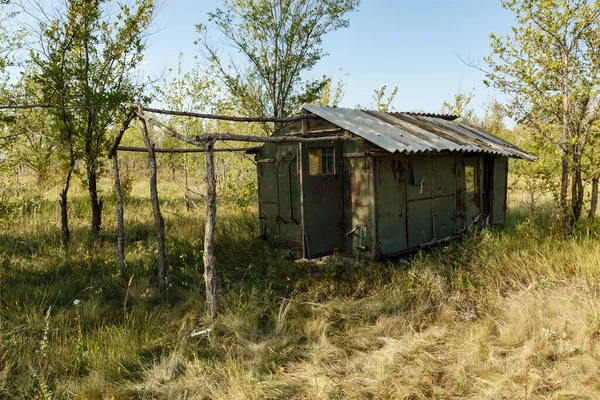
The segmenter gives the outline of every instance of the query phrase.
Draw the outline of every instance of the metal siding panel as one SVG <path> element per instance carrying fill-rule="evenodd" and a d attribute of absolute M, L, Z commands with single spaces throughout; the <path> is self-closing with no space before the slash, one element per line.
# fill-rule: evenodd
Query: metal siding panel
<path fill-rule="evenodd" d="M 421 245 L 433 241 L 432 222 L 432 199 L 425 199 L 423 200 L 413 201 L 408 203 L 407 219 L 408 229 L 408 242 L 410 248 L 416 248 Z"/>
<path fill-rule="evenodd" d="M 433 222 L 434 230 L 433 235 L 435 240 L 445 239 L 455 234 L 456 230 L 455 223 L 455 210 L 456 202 L 454 196 L 449 196 L 447 197 L 433 198 Z"/>
<path fill-rule="evenodd" d="M 302 246 L 302 233 L 300 215 L 300 193 L 299 178 L 297 166 L 298 144 L 277 145 L 276 163 L 280 166 L 287 165 L 285 172 L 281 170 L 277 166 L 277 196 L 278 212 L 277 225 L 278 239 L 281 243 L 297 246 Z M 292 159 L 292 162 L 286 163 L 285 158 Z M 281 214 L 284 210 L 284 215 Z"/>
<path fill-rule="evenodd" d="M 373 211 L 373 201 L 374 193 L 371 161 L 369 157 L 363 157 L 361 158 L 350 158 L 344 159 L 344 189 L 346 193 L 345 197 L 349 200 L 345 205 L 346 213 L 345 222 L 346 220 L 346 252 L 355 256 L 365 256 L 370 257 L 372 254 L 372 245 L 374 241 L 374 233 L 375 219 Z M 358 246 L 369 247 L 363 251 L 359 250 Z M 363 225 L 366 226 L 361 233 L 359 227 Z M 351 234 L 348 233 L 357 228 L 359 229 Z"/>
<path fill-rule="evenodd" d="M 382 255 L 388 256 L 400 253 L 407 249 L 406 224 L 406 169 L 407 157 L 399 155 L 395 155 L 391 157 L 374 157 L 376 164 L 376 183 L 378 188 L 376 201 L 377 205 L 376 210 L 378 244 L 379 250 Z"/>
<path fill-rule="evenodd" d="M 494 160 L 493 198 L 493 223 L 503 223 L 505 219 L 506 201 L 506 189 L 507 191 L 506 182 L 506 165 L 508 160 L 504 157 L 496 156 Z"/>
<path fill-rule="evenodd" d="M 267 238 L 273 237 L 277 232 L 277 227 L 276 220 L 277 216 L 276 187 L 276 176 L 275 165 L 274 161 L 269 163 L 261 163 L 257 165 L 258 183 L 259 213 L 259 217 L 264 225 L 265 231 L 260 233 Z"/>
<path fill-rule="evenodd" d="M 451 155 L 446 156 L 437 156 L 433 158 L 433 166 L 432 170 L 433 178 L 433 197 L 446 196 L 455 194 L 456 188 L 454 176 L 455 170 L 455 157 Z"/>
<path fill-rule="evenodd" d="M 456 213 L 456 234 L 466 229 L 466 217 L 465 194 L 465 180 L 463 164 L 463 154 L 457 154 L 455 160 L 456 201 L 455 211 Z"/>
<path fill-rule="evenodd" d="M 408 201 L 424 198 L 430 198 L 432 191 L 432 157 L 429 155 L 422 155 L 420 156 L 413 156 L 408 159 L 408 163 L 409 179 L 407 183 L 407 189 Z"/>

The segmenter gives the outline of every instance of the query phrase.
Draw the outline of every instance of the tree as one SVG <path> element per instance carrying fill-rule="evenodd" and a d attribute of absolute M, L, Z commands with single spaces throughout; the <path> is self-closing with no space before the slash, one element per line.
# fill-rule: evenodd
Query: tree
<path fill-rule="evenodd" d="M 44 109 L 19 110 L 15 111 L 14 120 L 10 125 L 10 134 L 2 141 L 9 150 L 5 154 L 17 164 L 26 166 L 35 173 L 38 188 L 42 187 L 49 177 L 54 159 L 54 155 L 56 148 L 55 125 L 49 114 Z M 40 104 L 40 95 L 42 89 L 39 83 L 31 77 L 36 76 L 36 72 L 29 69 L 22 73 L 21 79 L 15 82 L 10 88 L 10 102 L 16 104 Z"/>
<path fill-rule="evenodd" d="M 383 85 L 380 90 L 374 90 L 373 100 L 374 100 L 376 109 L 381 112 L 386 112 L 391 111 L 390 106 L 395 99 L 397 95 L 398 91 L 397 85 L 388 96 L 386 99 L 385 97 L 387 86 Z"/>
<path fill-rule="evenodd" d="M 170 109 L 179 111 L 198 112 L 207 112 L 214 101 L 216 91 L 215 82 L 202 73 L 197 65 L 190 71 L 184 72 L 182 68 L 183 55 L 180 54 L 175 76 L 161 85 L 155 87 L 156 96 Z M 195 118 L 176 116 L 172 116 L 167 121 L 169 125 L 179 132 L 187 136 L 193 136 L 204 133 L 203 121 Z M 183 164 L 184 180 L 184 196 L 187 208 L 189 211 L 191 200 L 189 182 L 189 168 L 188 157 L 186 153 L 181 155 L 171 154 L 168 161 L 174 174 L 178 165 Z M 162 138 L 164 147 L 179 147 L 181 141 L 170 136 Z"/>
<path fill-rule="evenodd" d="M 452 101 L 444 101 L 442 105 L 441 112 L 442 113 L 450 114 L 458 116 L 460 121 L 469 123 L 474 124 L 479 124 L 476 116 L 475 111 L 470 105 L 470 104 L 475 94 L 472 91 L 468 93 L 461 93 L 460 91 L 455 94 Z"/>
<path fill-rule="evenodd" d="M 263 0 L 222 0 L 222 7 L 209 14 L 209 20 L 225 39 L 226 44 L 239 56 L 226 62 L 222 60 L 218 50 L 209 39 L 207 26 L 201 24 L 196 27 L 201 36 L 200 44 L 206 58 L 219 80 L 240 103 L 242 113 L 253 116 L 274 117 L 286 117 L 296 112 L 302 103 L 311 103 L 317 100 L 326 83 L 324 79 L 304 80 L 303 74 L 311 70 L 326 53 L 322 47 L 322 39 L 328 32 L 349 26 L 349 20 L 343 17 L 358 7 L 360 0 L 283 0 L 279 1 Z"/>
<path fill-rule="evenodd" d="M 313 105 L 327 106 L 332 107 L 336 107 L 341 101 L 345 95 L 345 83 L 343 79 L 339 78 L 334 86 L 333 78 L 324 76 L 323 79 L 326 82 L 320 94 L 319 98 L 312 102 Z M 342 70 L 340 68 L 340 73 Z"/>
<path fill-rule="evenodd" d="M 68 159 L 67 173 L 61 197 L 63 226 L 63 239 L 68 241 L 68 223 L 66 219 L 66 207 L 69 184 L 77 160 L 81 160 L 85 168 L 85 179 L 88 189 L 91 207 L 91 233 L 96 234 L 100 231 L 103 200 L 98 194 L 97 182 L 99 170 L 108 145 L 108 129 L 118 120 L 124 119 L 125 104 L 139 98 L 143 92 L 143 85 L 135 80 L 136 70 L 142 60 L 145 46 L 144 35 L 152 20 L 154 9 L 153 0 L 135 0 L 133 4 L 120 3 L 116 11 L 111 8 L 115 4 L 109 0 L 65 0 L 60 15 L 39 23 L 41 43 L 38 52 L 32 52 L 32 59 L 40 71 L 38 78 L 44 85 L 45 102 L 60 106 L 79 105 L 84 107 L 75 109 L 61 109 L 52 111 L 54 117 L 61 125 L 61 146 Z"/>
<path fill-rule="evenodd" d="M 10 28 L 10 21 L 14 19 L 18 14 L 14 6 L 12 6 L 9 0 L 0 0 L 0 73 L 5 73 L 7 67 L 16 63 L 17 52 L 22 48 L 23 42 L 26 36 L 26 31 L 23 29 L 18 29 L 14 30 Z"/>
<path fill-rule="evenodd" d="M 515 14 L 516 22 L 511 34 L 504 36 L 490 35 L 493 53 L 485 59 L 490 69 L 486 72 L 486 83 L 507 94 L 511 100 L 507 107 L 510 116 L 531 128 L 535 140 L 548 143 L 555 147 L 561 159 L 561 175 L 558 199 L 562 232 L 566 233 L 580 217 L 584 200 L 583 159 L 593 134 L 592 127 L 600 109 L 599 93 L 600 45 L 600 1 L 578 0 L 503 0 L 502 5 Z"/>

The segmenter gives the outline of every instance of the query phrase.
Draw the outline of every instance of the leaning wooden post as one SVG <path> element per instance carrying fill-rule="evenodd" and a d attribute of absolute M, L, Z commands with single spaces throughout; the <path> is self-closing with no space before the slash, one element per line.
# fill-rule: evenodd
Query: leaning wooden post
<path fill-rule="evenodd" d="M 166 267 L 166 263 L 164 231 L 164 219 L 160 210 L 157 187 L 157 168 L 156 159 L 154 151 L 154 145 L 150 139 L 146 123 L 143 118 L 139 118 L 144 137 L 144 141 L 148 151 L 150 174 L 150 186 L 151 198 L 156 227 L 158 251 L 158 276 L 159 286 L 162 291 L 166 288 L 168 275 L 168 271 Z"/>
<path fill-rule="evenodd" d="M 216 318 L 218 310 L 218 293 L 216 271 L 216 259 L 214 253 L 214 234 L 217 208 L 216 201 L 216 185 L 213 147 L 215 142 L 213 141 L 207 143 L 207 151 L 205 156 L 206 172 L 207 193 L 206 202 L 206 218 L 204 242 L 204 252 L 203 256 L 204 266 L 204 276 L 206 288 L 206 296 L 207 312 L 212 319 Z"/>
<path fill-rule="evenodd" d="M 118 265 L 120 270 L 123 271 L 125 265 L 124 252 L 124 244 L 125 238 L 123 214 L 124 214 L 124 208 L 120 180 L 118 158 L 117 156 L 118 152 L 115 152 L 113 156 L 113 166 L 116 198 L 117 204 L 116 213 L 118 230 L 117 247 Z"/>

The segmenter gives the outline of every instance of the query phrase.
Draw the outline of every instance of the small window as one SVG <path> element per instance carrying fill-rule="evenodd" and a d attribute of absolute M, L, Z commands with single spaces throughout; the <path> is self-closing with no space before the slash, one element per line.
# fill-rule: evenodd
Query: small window
<path fill-rule="evenodd" d="M 309 156 L 309 171 L 310 175 L 322 175 L 335 174 L 335 149 L 330 147 L 325 147 L 321 148 L 314 148 L 310 149 Z"/>
<path fill-rule="evenodd" d="M 465 188 L 467 192 L 475 193 L 477 190 L 476 185 L 476 181 L 475 166 L 471 165 L 465 165 Z"/>

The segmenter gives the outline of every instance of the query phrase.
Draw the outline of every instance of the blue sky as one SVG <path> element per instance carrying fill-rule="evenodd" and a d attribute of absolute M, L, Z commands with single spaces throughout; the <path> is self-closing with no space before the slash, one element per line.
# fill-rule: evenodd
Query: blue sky
<path fill-rule="evenodd" d="M 474 89 L 475 96 L 472 105 L 481 115 L 485 104 L 495 94 L 483 84 L 483 74 L 460 61 L 458 55 L 467 59 L 480 60 L 490 52 L 488 35 L 493 32 L 497 34 L 507 33 L 513 21 L 512 15 L 501 7 L 500 0 L 362 0 L 359 10 L 349 15 L 351 27 L 330 33 L 324 40 L 323 47 L 329 53 L 307 77 L 317 78 L 325 74 L 337 79 L 342 76 L 346 84 L 346 94 L 340 105 L 350 107 L 359 104 L 367 108 L 372 105 L 373 91 L 386 84 L 390 88 L 398 85 L 398 96 L 391 106 L 400 111 L 421 111 L 438 112 L 444 100 L 450 99 L 459 89 L 465 93 Z M 183 52 L 186 69 L 191 67 L 194 56 L 199 55 L 199 48 L 193 44 L 197 36 L 195 24 L 208 21 L 207 13 L 219 6 L 219 0 L 163 0 L 154 24 L 153 34 L 149 37 L 144 72 L 156 77 L 163 75 L 168 76 L 168 68 L 177 66 L 178 54 Z"/>
<path fill-rule="evenodd" d="M 317 77 L 327 74 L 335 79 L 342 76 L 346 83 L 346 94 L 340 106 L 352 107 L 358 104 L 368 107 L 372 104 L 373 91 L 384 85 L 400 88 L 393 106 L 400 111 L 439 111 L 444 100 L 450 99 L 459 89 L 464 92 L 474 90 L 475 96 L 472 105 L 481 114 L 485 103 L 493 96 L 502 97 L 484 86 L 482 73 L 463 64 L 458 55 L 467 59 L 480 60 L 490 53 L 488 35 L 493 32 L 498 34 L 507 33 L 513 21 L 512 15 L 502 8 L 499 0 L 363 0 L 358 11 L 349 15 L 351 22 L 349 28 L 330 33 L 325 39 L 323 45 L 328 54 L 308 76 Z M 154 24 L 155 33 L 149 38 L 146 66 L 148 72 L 158 75 L 169 67 L 175 67 L 178 53 L 183 52 L 185 61 L 191 63 L 192 58 L 200 53 L 193 42 L 197 37 L 194 24 L 207 21 L 207 13 L 219 5 L 217 0 L 165 0 Z"/>

